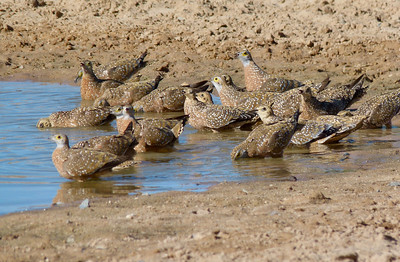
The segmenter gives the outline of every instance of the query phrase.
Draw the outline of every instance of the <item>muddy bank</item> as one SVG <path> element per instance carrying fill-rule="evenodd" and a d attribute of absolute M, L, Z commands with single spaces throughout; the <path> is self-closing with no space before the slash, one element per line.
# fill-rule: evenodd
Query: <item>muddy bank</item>
<path fill-rule="evenodd" d="M 145 49 L 149 50 L 148 65 L 141 73 L 146 77 L 153 77 L 158 69 L 166 67 L 168 71 L 164 84 L 208 79 L 216 74 L 227 73 L 232 75 L 239 84 L 243 84 L 240 62 L 234 59 L 236 51 L 249 48 L 258 64 L 272 73 L 302 80 L 312 79 L 319 80 L 327 76 L 341 76 L 349 78 L 366 72 L 375 82 L 377 87 L 392 87 L 400 77 L 397 63 L 400 45 L 398 41 L 399 15 L 400 4 L 396 1 L 365 2 L 353 1 L 350 5 L 345 1 L 283 1 L 267 3 L 263 1 L 250 1 L 239 3 L 234 1 L 198 2 L 185 1 L 181 2 L 168 1 L 163 3 L 152 1 L 119 1 L 119 3 L 89 2 L 83 0 L 65 1 L 43 1 L 44 5 L 32 5 L 31 1 L 4 0 L 0 10 L 0 35 L 2 39 L 0 46 L 0 80 L 27 80 L 71 83 L 79 67 L 79 62 L 84 59 L 94 60 L 96 64 L 103 64 L 116 58 L 138 57 Z"/>

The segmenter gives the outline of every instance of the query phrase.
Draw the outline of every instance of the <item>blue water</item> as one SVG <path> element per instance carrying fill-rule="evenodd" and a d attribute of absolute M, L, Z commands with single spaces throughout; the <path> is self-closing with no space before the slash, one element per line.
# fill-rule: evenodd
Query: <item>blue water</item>
<path fill-rule="evenodd" d="M 81 104 L 79 87 L 66 85 L 29 82 L 0 82 L 0 214 L 49 207 L 52 203 L 82 200 L 86 198 L 145 193 L 154 193 L 175 190 L 202 191 L 214 184 L 225 181 L 245 181 L 261 179 L 280 180 L 303 174 L 314 174 L 319 175 L 349 171 L 361 168 L 373 168 L 374 163 L 386 160 L 378 158 L 371 159 L 368 155 L 357 154 L 353 156 L 352 152 L 365 152 L 369 149 L 399 147 L 399 129 L 370 131 L 365 130 L 357 131 L 339 145 L 314 153 L 307 149 L 289 148 L 282 159 L 255 159 L 231 162 L 230 151 L 247 136 L 248 132 L 242 131 L 234 131 L 221 133 L 199 132 L 188 125 L 173 150 L 161 153 L 149 152 L 137 155 L 136 160 L 141 161 L 137 166 L 120 172 L 107 174 L 97 179 L 84 182 L 71 181 L 60 177 L 51 160 L 51 155 L 55 147 L 54 142 L 48 139 L 52 134 L 64 133 L 69 136 L 71 144 L 92 136 L 117 133 L 114 125 L 96 128 L 63 128 L 39 130 L 35 127 L 38 119 L 56 111 L 73 109 Z M 344 152 L 350 152 L 351 156 L 348 160 L 341 161 Z"/>

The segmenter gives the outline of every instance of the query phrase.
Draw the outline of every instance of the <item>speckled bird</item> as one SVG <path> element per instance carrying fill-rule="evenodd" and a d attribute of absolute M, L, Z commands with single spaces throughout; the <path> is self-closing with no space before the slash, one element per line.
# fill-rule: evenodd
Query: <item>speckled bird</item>
<path fill-rule="evenodd" d="M 248 112 L 228 106 L 212 104 L 206 104 L 198 100 L 195 95 L 192 91 L 188 90 L 185 94 L 186 96 L 185 105 L 184 107 L 186 115 L 189 115 L 189 124 L 193 127 L 200 130 L 211 130 L 216 132 L 221 130 L 239 127 L 243 125 L 256 122 L 258 118 L 255 112 Z"/>
<path fill-rule="evenodd" d="M 81 92 L 81 98 L 85 100 L 94 100 L 101 96 L 107 89 L 117 87 L 123 84 L 122 82 L 114 80 L 105 80 L 97 78 L 93 71 L 91 64 L 87 63 L 81 63 L 83 73 L 80 92 Z"/>
<path fill-rule="evenodd" d="M 346 137 L 355 131 L 362 127 L 365 116 L 347 116 L 327 115 L 323 115 L 316 118 L 312 120 L 307 121 L 301 129 L 296 131 L 291 140 L 292 143 L 296 145 L 306 145 L 311 143 L 326 144 L 334 143 Z"/>
<path fill-rule="evenodd" d="M 129 157 L 134 155 L 134 147 L 138 144 L 132 133 L 133 128 L 131 123 L 126 130 L 121 134 L 115 135 L 99 136 L 93 137 L 87 140 L 81 141 L 72 146 L 72 148 L 89 149 L 97 150 L 114 154 L 120 156 L 125 156 Z"/>
<path fill-rule="evenodd" d="M 146 50 L 140 57 L 136 59 L 126 60 L 120 60 L 114 61 L 108 64 L 100 66 L 94 70 L 94 73 L 98 79 L 110 79 L 122 82 L 126 81 L 129 79 L 145 65 L 144 58 L 148 55 Z M 83 77 L 83 70 L 81 69 L 78 73 L 77 78 L 76 76 L 75 82 L 77 82 L 79 78 Z M 92 67 L 92 61 L 84 61 L 88 64 Z"/>
<path fill-rule="evenodd" d="M 300 117 L 301 121 L 306 120 L 310 120 L 315 118 L 320 115 L 334 115 L 348 107 L 361 98 L 365 94 L 367 87 L 363 86 L 365 75 L 362 75 L 350 84 L 337 87 L 326 88 L 314 95 L 310 87 L 306 86 L 300 88 L 299 91 L 301 95 L 301 99 L 300 108 L 301 113 Z"/>
<path fill-rule="evenodd" d="M 126 129 L 128 125 L 132 125 L 133 129 L 133 134 L 138 142 L 138 145 L 134 147 L 137 152 L 145 152 L 150 147 L 162 147 L 172 145 L 178 138 L 182 132 L 187 120 L 187 116 L 167 119 L 136 119 L 134 116 L 134 111 L 132 106 L 122 106 L 113 111 L 117 118 L 117 127 L 119 132 Z"/>
<path fill-rule="evenodd" d="M 238 53 L 237 55 L 239 59 L 242 63 L 244 68 L 245 84 L 247 91 L 253 91 L 260 90 L 276 92 L 283 92 L 303 85 L 302 83 L 296 80 L 289 80 L 281 78 L 276 77 L 269 74 L 262 69 L 254 62 L 250 53 L 247 49 L 243 51 Z"/>
<path fill-rule="evenodd" d="M 271 125 L 277 123 L 281 121 L 285 121 L 285 118 L 280 117 L 275 114 L 274 112 L 271 104 L 266 105 L 262 106 L 261 106 L 257 108 L 257 113 L 260 117 L 261 120 L 264 125 Z"/>
<path fill-rule="evenodd" d="M 260 125 L 253 130 L 244 141 L 234 148 L 231 153 L 231 157 L 234 161 L 239 158 L 254 157 L 281 157 L 285 148 L 287 147 L 295 131 L 299 113 L 297 111 L 292 118 L 282 120 L 274 123 L 267 119 L 272 116 L 272 110 L 259 110 L 259 115 L 262 120 L 267 122 Z"/>
<path fill-rule="evenodd" d="M 386 126 L 386 128 L 391 128 L 391 121 L 394 116 L 399 113 L 400 109 L 400 91 L 396 91 L 388 93 L 382 95 L 378 95 L 371 98 L 362 103 L 358 109 L 354 113 L 354 115 L 363 116 L 367 116 L 363 123 L 363 129 L 372 128 L 381 128 L 382 126 Z"/>
<path fill-rule="evenodd" d="M 368 90 L 369 86 L 364 85 L 364 83 L 367 78 L 365 74 L 363 74 L 353 81 L 351 83 L 343 85 L 327 87 L 317 93 L 316 96 L 319 101 L 331 103 L 332 105 L 330 110 L 336 113 L 349 107 L 359 100 L 365 95 L 367 90 Z"/>
<path fill-rule="evenodd" d="M 63 127 L 83 127 L 98 126 L 107 124 L 114 120 L 115 116 L 113 115 L 109 106 L 99 106 L 97 107 L 92 106 L 88 107 L 80 107 L 73 109 L 69 111 L 60 111 L 53 113 L 48 117 L 40 119 L 37 124 L 37 128 Z"/>
<path fill-rule="evenodd" d="M 333 104 L 328 102 L 324 102 L 317 99 L 312 93 L 312 91 L 310 87 L 303 87 L 305 88 L 300 88 L 298 91 L 301 96 L 300 109 L 301 114 L 300 117 L 301 120 L 311 120 L 321 115 L 323 115 L 336 114 L 335 109 Z"/>
<path fill-rule="evenodd" d="M 111 106 L 118 105 L 122 105 L 131 104 L 139 100 L 146 95 L 158 87 L 159 84 L 162 79 L 162 75 L 158 75 L 155 79 L 150 81 L 130 82 L 121 85 L 115 88 L 111 88 L 106 90 L 100 97 L 95 100 L 94 105 L 96 105 L 102 100 L 106 100 Z"/>
<path fill-rule="evenodd" d="M 300 109 L 301 98 L 300 89 L 305 87 L 301 87 L 299 88 L 295 88 L 279 94 L 272 99 L 272 108 L 275 114 L 280 117 L 285 118 L 289 118 L 294 115 L 294 113 Z M 326 88 L 330 81 L 329 78 L 327 78 L 318 84 L 308 83 L 307 86 L 309 86 L 313 95 L 317 95 L 317 93 Z"/>
<path fill-rule="evenodd" d="M 109 153 L 96 150 L 84 149 L 78 149 L 70 148 L 68 137 L 63 134 L 56 134 L 51 137 L 52 140 L 56 142 L 57 146 L 52 155 L 52 160 L 56 168 L 61 176 L 68 179 L 72 179 L 83 180 L 95 175 L 98 172 L 109 169 L 120 164 L 123 160 L 116 155 Z"/>
<path fill-rule="evenodd" d="M 200 92 L 204 91 L 209 88 L 208 81 L 203 81 L 187 86 L 167 87 L 160 87 L 156 89 L 138 101 L 131 104 L 136 112 L 173 112 L 182 111 L 184 106 L 185 98 L 184 94 L 186 89 L 190 88 L 196 90 L 196 92 Z"/>
<path fill-rule="evenodd" d="M 275 92 L 260 91 L 248 92 L 238 91 L 236 87 L 232 86 L 232 81 L 230 76 L 224 75 L 220 77 L 217 76 L 212 79 L 212 83 L 216 89 L 220 97 L 222 104 L 228 106 L 236 107 L 245 110 L 254 110 L 261 105 L 270 103 L 279 93 Z"/>

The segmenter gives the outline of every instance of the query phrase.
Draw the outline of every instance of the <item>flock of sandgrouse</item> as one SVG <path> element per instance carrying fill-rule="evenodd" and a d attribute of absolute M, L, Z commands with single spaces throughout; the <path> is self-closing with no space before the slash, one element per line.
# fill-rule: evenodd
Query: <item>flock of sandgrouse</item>
<path fill-rule="evenodd" d="M 312 143 L 335 143 L 360 128 L 379 128 L 383 126 L 390 127 L 392 118 L 400 111 L 400 91 L 375 96 L 365 102 L 355 111 L 345 110 L 365 95 L 368 86 L 364 85 L 365 75 L 361 76 L 348 85 L 329 86 L 330 80 L 326 79 L 319 84 L 307 83 L 275 77 L 262 70 L 253 60 L 249 51 L 245 50 L 237 54 L 244 67 L 245 88 L 236 86 L 229 75 L 214 76 L 211 82 L 217 91 L 222 104 L 214 104 L 210 94 L 213 90 L 208 81 L 178 86 L 158 86 L 163 77 L 159 74 L 153 81 L 140 81 L 140 77 L 134 77 L 135 73 L 145 65 L 146 52 L 136 59 L 115 62 L 95 69 L 90 61 L 83 62 L 77 78 L 81 78 L 81 96 L 83 100 L 89 100 L 93 102 L 92 106 L 76 108 L 70 111 L 53 112 L 49 117 L 40 119 L 37 128 L 95 126 L 107 124 L 116 119 L 118 134 L 94 137 L 88 140 L 80 142 L 70 147 L 68 137 L 62 133 L 51 137 L 58 144 L 52 155 L 52 160 L 60 175 L 66 178 L 82 180 L 95 175 L 104 170 L 124 168 L 134 165 L 134 155 L 151 149 L 173 145 L 183 131 L 186 123 L 199 130 L 210 130 L 215 132 L 235 128 L 252 130 L 246 139 L 232 150 L 231 157 L 234 160 L 247 157 L 281 157 L 285 148 L 291 143 L 295 145 L 308 145 Z M 165 112 L 167 111 L 183 111 L 184 115 L 174 118 L 150 118 L 136 119 L 133 112 Z"/>

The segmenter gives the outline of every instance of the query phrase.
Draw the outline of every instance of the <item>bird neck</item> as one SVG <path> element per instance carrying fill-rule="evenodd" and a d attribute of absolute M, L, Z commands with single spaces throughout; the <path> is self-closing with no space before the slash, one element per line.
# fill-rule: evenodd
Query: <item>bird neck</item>
<path fill-rule="evenodd" d="M 246 67 L 250 65 L 251 61 L 252 60 L 244 60 L 246 61 L 242 61 L 243 66 Z"/>
<path fill-rule="evenodd" d="M 260 67 L 253 61 L 249 61 L 249 63 L 246 67 L 245 65 L 245 78 L 246 86 L 248 85 L 247 81 L 253 81 L 249 79 L 258 78 L 269 78 L 272 76 L 269 74 Z"/>
<path fill-rule="evenodd" d="M 58 150 L 65 149 L 69 149 L 70 147 L 69 148 L 69 143 L 57 143 L 56 149 L 60 149 Z"/>
<path fill-rule="evenodd" d="M 87 79 L 85 80 L 94 81 L 99 81 L 99 80 L 95 74 L 94 73 L 92 69 L 86 69 L 88 70 L 83 70 L 82 80 Z"/>

